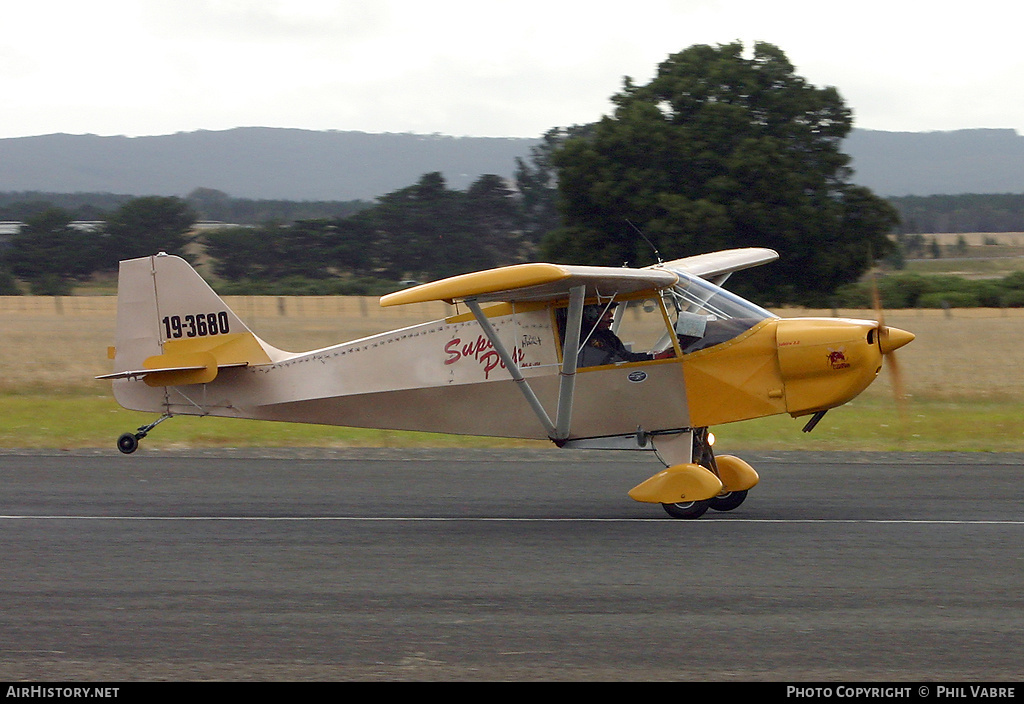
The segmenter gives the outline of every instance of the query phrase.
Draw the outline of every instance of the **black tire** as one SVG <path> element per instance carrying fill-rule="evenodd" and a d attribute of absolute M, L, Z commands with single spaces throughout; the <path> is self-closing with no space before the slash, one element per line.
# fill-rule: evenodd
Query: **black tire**
<path fill-rule="evenodd" d="M 665 511 L 674 518 L 685 519 L 695 519 L 701 517 L 708 509 L 710 502 L 709 500 L 682 503 L 666 504 L 662 504 Z"/>
<path fill-rule="evenodd" d="M 747 497 L 747 490 L 739 490 L 741 491 L 728 492 L 713 498 L 708 501 L 711 509 L 719 511 L 729 511 L 734 509 L 741 505 Z"/>
<path fill-rule="evenodd" d="M 131 454 L 137 450 L 139 443 L 138 439 L 133 433 L 125 433 L 120 436 L 117 441 L 117 447 L 120 452 L 124 454 Z"/>

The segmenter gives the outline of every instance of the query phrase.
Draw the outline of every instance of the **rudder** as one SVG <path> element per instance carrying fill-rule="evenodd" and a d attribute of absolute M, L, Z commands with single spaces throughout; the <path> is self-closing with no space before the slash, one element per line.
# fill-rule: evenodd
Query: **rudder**
<path fill-rule="evenodd" d="M 270 363 L 286 354 L 260 341 L 189 264 L 179 257 L 161 253 L 154 256 L 122 261 L 119 269 L 116 344 L 114 358 L 114 373 L 100 377 L 127 382 L 114 384 L 115 397 L 122 406 L 139 410 L 159 410 L 158 399 L 134 381 L 142 378 L 148 388 L 208 383 L 215 379 L 220 368 Z"/>

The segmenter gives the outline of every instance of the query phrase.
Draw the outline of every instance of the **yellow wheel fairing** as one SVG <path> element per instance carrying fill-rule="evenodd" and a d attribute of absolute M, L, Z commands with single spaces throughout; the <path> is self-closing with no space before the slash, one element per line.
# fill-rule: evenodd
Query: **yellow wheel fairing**
<path fill-rule="evenodd" d="M 721 493 L 723 486 L 721 481 L 707 469 L 697 464 L 681 464 L 667 468 L 630 490 L 629 496 L 636 501 L 647 503 L 673 504 L 711 499 Z"/>
<path fill-rule="evenodd" d="M 757 473 L 748 463 L 737 457 L 729 455 L 723 455 L 715 458 L 718 475 L 723 485 L 723 491 L 730 492 L 744 491 L 754 487 L 760 481 Z"/>

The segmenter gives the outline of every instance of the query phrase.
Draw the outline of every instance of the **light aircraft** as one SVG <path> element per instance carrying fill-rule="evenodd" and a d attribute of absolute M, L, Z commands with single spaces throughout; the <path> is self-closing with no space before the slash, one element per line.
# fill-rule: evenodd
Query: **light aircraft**
<path fill-rule="evenodd" d="M 666 468 L 627 492 L 636 501 L 661 505 L 674 518 L 698 518 L 709 508 L 724 511 L 736 509 L 759 480 L 756 470 L 738 457 L 713 454 L 711 426 L 782 413 L 811 418 L 803 430 L 809 432 L 827 410 L 844 404 L 866 389 L 879 373 L 884 359 L 915 336 L 877 321 L 827 318 L 782 319 L 721 287 L 731 273 L 778 259 L 773 250 L 749 247 L 694 256 L 638 269 L 527 263 L 461 275 L 408 288 L 380 298 L 382 307 L 442 300 L 457 306 L 450 317 L 307 352 L 284 352 L 258 338 L 185 260 L 164 253 L 120 262 L 114 372 L 97 378 L 113 380 L 114 398 L 127 409 L 163 414 L 157 420 L 117 439 L 118 450 L 128 455 L 158 423 L 176 415 L 214 416 L 501 437 L 548 439 L 561 448 L 651 451 Z"/>

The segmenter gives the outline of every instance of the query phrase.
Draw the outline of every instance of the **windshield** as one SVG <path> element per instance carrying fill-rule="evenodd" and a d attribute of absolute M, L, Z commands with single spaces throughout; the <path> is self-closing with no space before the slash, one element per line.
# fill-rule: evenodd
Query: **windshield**
<path fill-rule="evenodd" d="M 675 317 L 675 329 L 684 354 L 694 352 L 732 339 L 764 320 L 776 316 L 756 305 L 707 281 L 674 269 L 681 279 L 672 289 L 667 291 L 666 302 Z"/>

